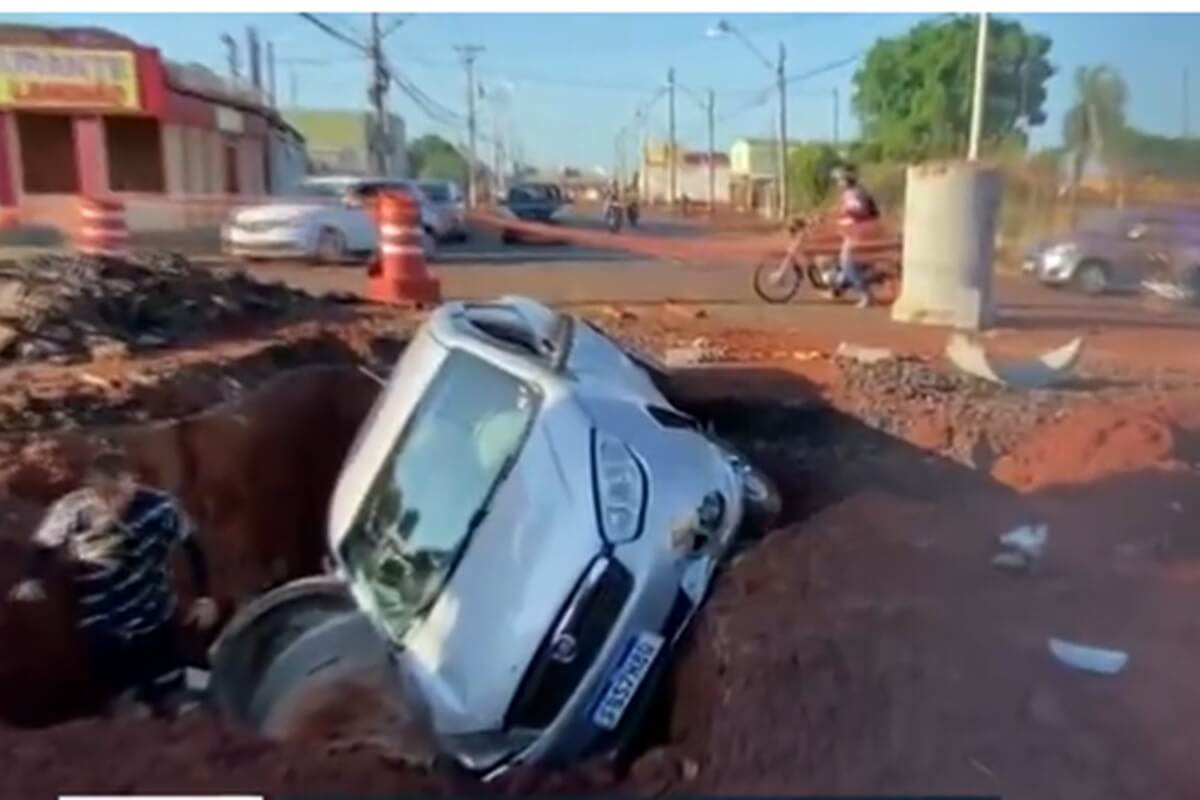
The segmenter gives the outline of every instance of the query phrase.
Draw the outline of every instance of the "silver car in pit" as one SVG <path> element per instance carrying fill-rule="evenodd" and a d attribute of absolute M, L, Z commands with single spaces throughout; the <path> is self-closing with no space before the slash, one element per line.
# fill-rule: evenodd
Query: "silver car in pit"
<path fill-rule="evenodd" d="M 389 654 L 394 678 L 441 751 L 475 774 L 493 776 L 523 762 L 556 767 L 626 742 L 674 647 L 708 593 L 715 574 L 749 519 L 778 511 L 778 496 L 766 478 L 669 403 L 657 387 L 646 362 L 591 325 L 520 297 L 490 303 L 447 303 L 430 315 L 397 363 L 346 461 L 331 502 L 328 536 L 337 574 Z"/>

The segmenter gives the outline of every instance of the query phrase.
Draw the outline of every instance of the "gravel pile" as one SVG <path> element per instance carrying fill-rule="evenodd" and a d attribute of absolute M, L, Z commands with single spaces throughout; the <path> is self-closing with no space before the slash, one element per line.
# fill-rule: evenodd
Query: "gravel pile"
<path fill-rule="evenodd" d="M 42 256 L 17 262 L 0 262 L 0 365 L 18 362 L 68 363 L 126 356 L 133 349 L 170 345 L 229 321 L 282 316 L 317 302 L 315 298 L 279 285 L 260 283 L 239 272 L 219 273 L 194 266 L 182 256 L 157 254 L 128 261 L 104 260 L 67 256 Z"/>
<path fill-rule="evenodd" d="M 844 397 L 852 412 L 866 423 L 887 433 L 918 441 L 965 464 L 985 468 L 998 456 L 1008 451 L 1036 426 L 1054 419 L 1062 410 L 1068 399 L 1064 393 L 1051 390 L 1018 391 L 950 370 L 920 359 L 896 357 L 869 363 L 847 358 L 835 359 L 841 372 Z"/>

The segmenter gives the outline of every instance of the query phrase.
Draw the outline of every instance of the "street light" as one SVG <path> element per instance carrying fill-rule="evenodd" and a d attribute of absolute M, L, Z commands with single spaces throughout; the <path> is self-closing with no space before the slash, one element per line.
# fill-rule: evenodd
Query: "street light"
<path fill-rule="evenodd" d="M 732 36 L 737 39 L 749 50 L 770 70 L 775 73 L 778 95 L 778 133 L 779 137 L 777 147 L 777 186 L 778 190 L 777 211 L 780 219 L 786 219 L 788 211 L 788 186 L 786 165 L 787 137 L 786 110 L 785 47 L 780 41 L 777 60 L 774 64 L 741 30 L 725 19 L 719 19 L 707 29 L 706 35 L 711 38 L 726 36 Z"/>

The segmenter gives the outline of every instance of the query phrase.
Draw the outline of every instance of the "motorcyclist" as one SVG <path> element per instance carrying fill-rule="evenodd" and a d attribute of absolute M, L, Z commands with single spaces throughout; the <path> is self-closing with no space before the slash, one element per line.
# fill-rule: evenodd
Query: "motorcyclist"
<path fill-rule="evenodd" d="M 880 216 L 877 204 L 872 196 L 859 182 L 856 168 L 853 164 L 845 163 L 835 167 L 832 174 L 839 191 L 837 222 L 842 241 L 839 259 L 841 285 L 850 285 L 861 295 L 857 307 L 862 308 L 870 306 L 872 302 L 862 269 L 855 261 L 855 245 L 861 240 L 864 230 L 877 220 Z"/>

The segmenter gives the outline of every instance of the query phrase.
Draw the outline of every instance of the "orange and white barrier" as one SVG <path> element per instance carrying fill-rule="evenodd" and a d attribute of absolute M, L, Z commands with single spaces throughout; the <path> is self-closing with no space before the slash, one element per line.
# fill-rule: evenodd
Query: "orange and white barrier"
<path fill-rule="evenodd" d="M 79 201 L 80 221 L 76 243 L 77 250 L 84 255 L 99 257 L 119 258 L 127 256 L 129 252 L 129 233 L 126 221 L 126 209 L 123 201 L 109 198 L 81 197 Z"/>
<path fill-rule="evenodd" d="M 370 299 L 385 303 L 422 306 L 437 304 L 441 300 L 440 282 L 429 273 L 426 263 L 419 209 L 412 199 L 405 194 L 385 192 L 381 194 L 375 207 L 378 227 L 378 256 L 369 273 L 367 294 Z"/>

